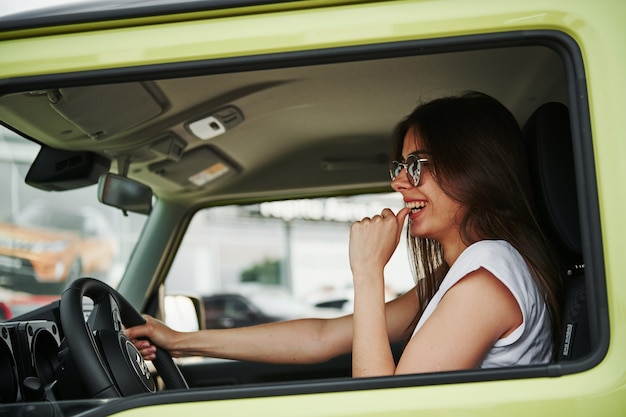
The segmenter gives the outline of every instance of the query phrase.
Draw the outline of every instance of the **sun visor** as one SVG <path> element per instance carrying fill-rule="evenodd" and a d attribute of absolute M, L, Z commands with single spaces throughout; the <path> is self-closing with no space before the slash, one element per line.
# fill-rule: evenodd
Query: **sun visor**
<path fill-rule="evenodd" d="M 150 165 L 149 170 L 156 174 L 167 178 L 186 188 L 200 188 L 219 180 L 231 177 L 238 173 L 238 168 L 235 163 L 229 160 L 214 148 L 210 146 L 204 146 L 195 149 L 184 154 L 179 162 L 166 161 Z"/>
<path fill-rule="evenodd" d="M 79 152 L 55 149 L 43 145 L 26 175 L 25 182 L 34 187 L 47 191 L 62 191 L 80 188 L 96 184 L 100 176 L 108 172 L 111 163 L 109 159 L 98 154 L 90 152 Z"/>
<path fill-rule="evenodd" d="M 71 88 L 55 90 L 48 93 L 51 107 L 87 135 L 96 140 L 101 140 L 139 125 L 155 117 L 163 111 L 163 107 L 146 88 L 143 84 L 135 83 L 118 84 Z"/>

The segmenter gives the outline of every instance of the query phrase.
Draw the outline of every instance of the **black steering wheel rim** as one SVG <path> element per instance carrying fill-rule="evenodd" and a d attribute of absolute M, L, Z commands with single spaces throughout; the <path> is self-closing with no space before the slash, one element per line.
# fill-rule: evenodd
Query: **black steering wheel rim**
<path fill-rule="evenodd" d="M 93 398 L 108 398 L 124 396 L 124 390 L 120 386 L 121 379 L 141 378 L 141 374 L 135 375 L 131 372 L 141 370 L 145 374 L 146 368 L 142 358 L 123 333 L 121 326 L 130 327 L 146 323 L 141 315 L 131 304 L 114 289 L 101 281 L 91 278 L 81 278 L 74 281 L 62 294 L 60 306 L 60 319 L 66 342 L 71 352 L 76 352 L 72 356 L 78 372 L 85 384 L 86 389 Z M 153 363 L 168 389 L 177 389 L 188 388 L 185 379 L 167 351 L 157 347 L 156 358 Z M 133 355 L 128 361 L 128 369 L 112 369 L 103 343 L 91 330 L 99 330 L 107 335 L 108 341 L 113 337 L 118 338 L 122 347 L 114 355 Z M 93 300 L 94 304 L 93 314 L 99 314 L 104 317 L 94 317 L 97 329 L 93 329 L 85 320 L 83 310 L 83 300 L 85 296 Z M 154 391 L 145 384 L 145 392 Z"/>

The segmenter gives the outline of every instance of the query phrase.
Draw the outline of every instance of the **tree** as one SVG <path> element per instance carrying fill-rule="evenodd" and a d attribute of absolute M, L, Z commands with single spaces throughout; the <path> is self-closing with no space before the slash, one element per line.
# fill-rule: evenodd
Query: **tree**
<path fill-rule="evenodd" d="M 267 259 L 262 262 L 255 264 L 241 273 L 240 282 L 245 283 L 258 283 L 272 285 L 276 285 L 281 284 L 281 262 L 278 260 L 271 260 Z"/>

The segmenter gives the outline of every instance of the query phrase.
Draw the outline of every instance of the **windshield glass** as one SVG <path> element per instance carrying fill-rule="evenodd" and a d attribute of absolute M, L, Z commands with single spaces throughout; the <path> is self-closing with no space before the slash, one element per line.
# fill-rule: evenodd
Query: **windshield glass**
<path fill-rule="evenodd" d="M 125 217 L 121 211 L 98 202 L 96 185 L 68 191 L 45 191 L 26 184 L 25 177 L 40 148 L 37 144 L 33 143 L 0 126 L 0 193 L 3 197 L 3 203 L 0 208 L 0 320 L 17 316 L 58 299 L 65 288 L 78 277 L 87 276 L 100 279 L 115 287 L 120 279 L 126 263 L 147 217 L 130 213 Z"/>

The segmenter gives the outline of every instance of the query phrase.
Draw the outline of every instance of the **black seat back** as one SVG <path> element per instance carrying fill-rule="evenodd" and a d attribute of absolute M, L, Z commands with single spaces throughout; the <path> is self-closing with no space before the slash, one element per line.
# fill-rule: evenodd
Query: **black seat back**
<path fill-rule="evenodd" d="M 573 151 L 568 108 L 561 103 L 551 102 L 541 106 L 531 115 L 523 130 L 526 141 L 531 178 L 538 218 L 544 231 L 554 246 L 562 263 L 566 290 L 564 301 L 562 339 L 557 356 L 557 361 L 576 359 L 590 353 L 590 343 L 581 237 Z"/>

